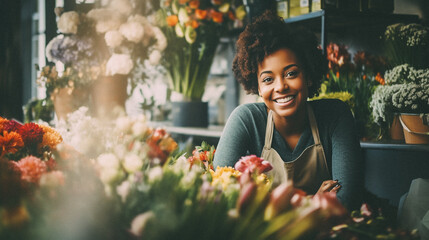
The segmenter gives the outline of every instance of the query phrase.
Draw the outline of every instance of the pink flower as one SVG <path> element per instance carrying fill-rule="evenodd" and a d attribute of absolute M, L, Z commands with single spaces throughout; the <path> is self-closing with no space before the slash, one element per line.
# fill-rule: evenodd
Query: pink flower
<path fill-rule="evenodd" d="M 272 165 L 267 161 L 260 158 L 255 155 L 250 155 L 248 156 L 242 157 L 235 165 L 235 169 L 236 169 L 241 172 L 245 172 L 248 171 L 252 173 L 260 174 L 261 173 L 266 172 L 272 169 Z"/>
<path fill-rule="evenodd" d="M 327 217 L 342 217 L 346 215 L 347 211 L 337 198 L 336 193 L 332 192 L 328 192 L 326 193 L 318 193 L 313 196 L 312 200 L 312 204 L 323 211 Z"/>
<path fill-rule="evenodd" d="M 21 171 L 22 174 L 21 179 L 25 181 L 34 183 L 38 183 L 41 176 L 47 171 L 47 167 L 45 162 L 44 162 L 38 158 L 33 156 L 28 156 L 18 161 L 16 164 Z"/>

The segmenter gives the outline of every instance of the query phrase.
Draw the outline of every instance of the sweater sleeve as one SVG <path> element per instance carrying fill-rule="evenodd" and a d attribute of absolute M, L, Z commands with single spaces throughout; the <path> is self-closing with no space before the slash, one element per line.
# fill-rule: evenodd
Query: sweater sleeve
<path fill-rule="evenodd" d="M 342 187 L 337 195 L 339 200 L 344 204 L 346 208 L 350 210 L 359 208 L 361 201 L 360 197 L 361 197 L 363 189 L 363 177 L 364 179 L 363 170 L 364 162 L 354 122 L 354 117 L 346 104 L 342 103 L 343 107 L 339 108 L 340 112 L 338 119 L 335 124 L 331 125 L 333 129 L 331 137 L 332 143 L 332 176 L 334 180 L 337 178 Z"/>
<path fill-rule="evenodd" d="M 216 150 L 214 161 L 214 167 L 234 166 L 237 161 L 243 156 L 245 156 L 247 152 L 250 145 L 251 137 L 246 123 L 252 117 L 250 112 L 244 106 L 240 106 L 231 113 L 225 126 L 218 144 Z"/>

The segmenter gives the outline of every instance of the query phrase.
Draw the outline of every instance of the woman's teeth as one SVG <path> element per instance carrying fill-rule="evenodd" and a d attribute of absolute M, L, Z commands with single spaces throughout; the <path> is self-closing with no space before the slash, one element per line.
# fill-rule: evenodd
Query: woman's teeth
<path fill-rule="evenodd" d="M 274 100 L 279 103 L 285 103 L 291 101 L 294 97 L 293 96 L 289 96 L 284 98 L 278 99 Z"/>

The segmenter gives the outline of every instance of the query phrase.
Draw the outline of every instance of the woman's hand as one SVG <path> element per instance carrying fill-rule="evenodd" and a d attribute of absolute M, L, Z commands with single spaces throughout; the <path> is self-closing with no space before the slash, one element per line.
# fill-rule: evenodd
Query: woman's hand
<path fill-rule="evenodd" d="M 338 182 L 338 180 L 325 180 L 321 185 L 317 193 L 329 192 L 333 192 L 337 193 L 341 186 Z"/>

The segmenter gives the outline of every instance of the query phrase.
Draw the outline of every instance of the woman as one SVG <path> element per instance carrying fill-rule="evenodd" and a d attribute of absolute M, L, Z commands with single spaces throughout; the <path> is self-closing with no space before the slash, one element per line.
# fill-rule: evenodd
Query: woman
<path fill-rule="evenodd" d="M 358 197 L 363 191 L 362 176 L 363 159 L 354 125 L 354 119 L 347 105 L 339 100 L 306 101 L 318 91 L 322 78 L 327 69 L 327 63 L 320 50 L 317 38 L 310 32 L 294 29 L 273 13 L 267 12 L 246 27 L 240 35 L 236 45 L 238 50 L 233 63 L 234 75 L 248 93 L 257 94 L 262 98 L 263 103 L 254 103 L 242 105 L 235 109 L 229 118 L 217 147 L 214 162 L 215 166 L 233 166 L 242 156 L 254 154 L 268 160 L 274 167 L 269 173 L 273 178 L 274 184 L 279 184 L 289 179 L 293 179 L 294 185 L 310 194 L 318 192 L 338 192 L 337 196 L 347 208 L 353 209 L 359 206 L 360 202 Z"/>

